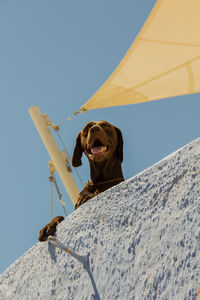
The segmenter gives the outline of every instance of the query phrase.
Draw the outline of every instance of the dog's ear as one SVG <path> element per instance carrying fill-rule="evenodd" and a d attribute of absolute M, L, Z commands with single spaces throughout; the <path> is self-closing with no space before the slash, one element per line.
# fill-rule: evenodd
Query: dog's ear
<path fill-rule="evenodd" d="M 78 167 L 82 165 L 81 156 L 82 158 L 83 149 L 82 151 L 81 140 L 81 133 L 79 133 L 76 139 L 76 143 L 73 154 L 72 161 L 72 166 L 74 167 Z"/>
<path fill-rule="evenodd" d="M 115 127 L 115 128 L 117 135 L 118 139 L 117 152 L 117 156 L 121 163 L 122 161 L 123 163 L 123 139 L 121 131 L 119 128 Z"/>

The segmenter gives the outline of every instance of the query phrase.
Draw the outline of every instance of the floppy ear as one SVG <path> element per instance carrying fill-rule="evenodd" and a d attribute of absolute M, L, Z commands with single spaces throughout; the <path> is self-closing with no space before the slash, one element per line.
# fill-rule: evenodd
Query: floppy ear
<path fill-rule="evenodd" d="M 118 139 L 117 152 L 117 156 L 121 163 L 122 161 L 123 163 L 123 139 L 121 131 L 119 128 L 115 127 L 115 128 L 117 135 Z"/>
<path fill-rule="evenodd" d="M 81 142 L 80 133 L 79 133 L 76 139 L 76 143 L 73 154 L 72 161 L 72 166 L 74 167 L 78 167 L 82 165 L 82 163 L 81 159 L 83 151 L 82 149 Z"/>

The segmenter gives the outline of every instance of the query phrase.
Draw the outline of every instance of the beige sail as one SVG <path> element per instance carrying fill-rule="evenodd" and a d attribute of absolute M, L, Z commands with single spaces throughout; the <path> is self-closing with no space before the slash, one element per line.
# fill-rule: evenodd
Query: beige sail
<path fill-rule="evenodd" d="M 106 107 L 131 104 L 155 100 L 200 92 L 200 0 L 158 0 L 141 31 L 127 53 L 111 76 L 103 85 L 81 108 L 82 111 Z"/>

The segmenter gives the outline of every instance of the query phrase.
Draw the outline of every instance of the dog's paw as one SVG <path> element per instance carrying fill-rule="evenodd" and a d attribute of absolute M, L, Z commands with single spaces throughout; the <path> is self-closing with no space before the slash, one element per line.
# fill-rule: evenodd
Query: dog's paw
<path fill-rule="evenodd" d="M 55 217 L 55 218 L 51 220 L 51 222 L 44 226 L 40 231 L 38 235 L 38 240 L 41 242 L 43 242 L 47 240 L 48 236 L 53 235 L 54 235 L 55 231 L 56 231 L 56 227 L 59 223 L 63 221 L 65 219 L 61 216 L 59 216 Z"/>

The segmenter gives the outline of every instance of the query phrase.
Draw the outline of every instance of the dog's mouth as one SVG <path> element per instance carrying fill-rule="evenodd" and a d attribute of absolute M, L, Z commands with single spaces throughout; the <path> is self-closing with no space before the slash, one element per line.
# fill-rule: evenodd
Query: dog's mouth
<path fill-rule="evenodd" d="M 89 149 L 88 153 L 91 155 L 95 156 L 103 154 L 103 155 L 108 153 L 111 148 L 111 145 L 106 145 L 102 143 L 99 139 L 96 139 L 93 143 L 92 147 Z"/>

